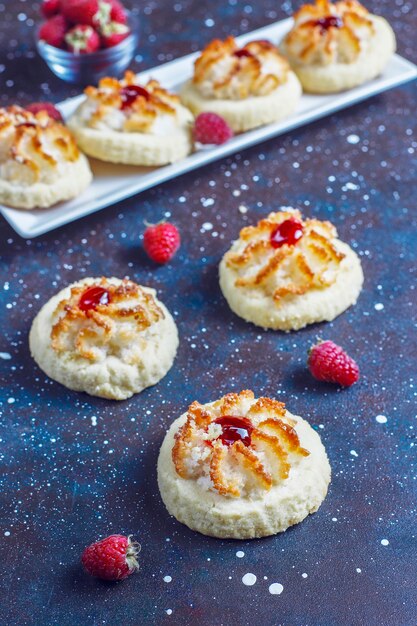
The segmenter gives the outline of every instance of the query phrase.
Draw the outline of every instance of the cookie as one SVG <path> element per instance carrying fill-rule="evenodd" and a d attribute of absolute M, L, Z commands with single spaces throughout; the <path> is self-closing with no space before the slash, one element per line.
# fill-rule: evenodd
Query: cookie
<path fill-rule="evenodd" d="M 190 111 L 182 106 L 178 97 L 162 88 L 156 80 L 151 80 L 144 86 L 139 85 L 136 75 L 128 71 L 122 81 L 112 78 L 105 78 L 100 81 L 98 87 L 89 87 L 85 90 L 86 98 L 68 121 L 80 147 L 88 155 L 104 161 L 133 165 L 150 166 L 159 166 L 175 162 L 187 156 L 192 150 L 191 132 L 193 117 Z"/>
<path fill-rule="evenodd" d="M 356 302 L 363 284 L 363 275 L 359 258 L 351 248 L 337 238 L 337 231 L 330 222 L 303 218 L 298 210 L 287 209 L 270 214 L 256 225 L 242 229 L 239 238 L 224 256 L 220 265 L 220 283 L 221 289 L 231 309 L 242 318 L 264 328 L 288 331 L 297 330 L 311 323 L 332 320 Z"/>
<path fill-rule="evenodd" d="M 390 25 L 384 18 L 371 14 L 358 2 L 351 0 L 332 3 L 327 0 L 317 0 L 315 4 L 305 4 L 294 14 L 294 26 L 281 43 L 281 51 L 287 56 L 305 91 L 313 93 L 332 93 L 352 88 L 371 80 L 381 74 L 396 49 L 395 35 Z"/>
<path fill-rule="evenodd" d="M 37 208 L 48 208 L 59 202 L 71 199 L 81 194 L 91 182 L 92 176 L 88 161 L 78 148 L 73 137 L 66 127 L 52 118 L 44 110 L 34 114 L 18 106 L 13 106 L 6 108 L 0 108 L 0 203 L 11 207 L 29 210 Z"/>
<path fill-rule="evenodd" d="M 157 299 L 155 290 L 138 285 L 132 281 L 113 278 L 86 278 L 67 287 L 51 298 L 40 311 L 33 322 L 29 338 L 31 354 L 41 369 L 51 378 L 76 391 L 84 391 L 92 395 L 117 400 L 124 400 L 161 380 L 171 368 L 178 346 L 178 335 L 175 323 L 165 306 Z"/>
<path fill-rule="evenodd" d="M 158 483 L 162 499 L 170 514 L 193 530 L 215 537 L 224 538 L 247 539 L 276 534 L 301 521 L 311 513 L 317 511 L 326 496 L 331 475 L 329 461 L 319 436 L 306 421 L 286 410 L 285 404 L 265 397 L 256 399 L 252 391 L 245 390 L 239 394 L 229 393 L 218 401 L 202 405 L 195 401 L 184 414 L 174 421 L 164 439 L 158 459 Z"/>
<path fill-rule="evenodd" d="M 301 95 L 301 87 L 297 78 L 290 68 L 287 62 L 279 53 L 278 49 L 267 41 L 252 41 L 240 49 L 233 37 L 229 37 L 224 41 L 214 40 L 206 47 L 196 61 L 193 79 L 185 83 L 180 92 L 181 101 L 196 115 L 206 111 L 213 112 L 224 118 L 235 132 L 241 132 L 284 119 L 295 111 Z"/>

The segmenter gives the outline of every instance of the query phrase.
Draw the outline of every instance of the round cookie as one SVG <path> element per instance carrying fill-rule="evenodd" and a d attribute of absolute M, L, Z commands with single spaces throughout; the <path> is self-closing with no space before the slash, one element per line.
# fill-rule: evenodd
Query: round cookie
<path fill-rule="evenodd" d="M 295 111 L 301 95 L 301 86 L 296 76 L 290 69 L 287 62 L 273 45 L 266 41 L 250 42 L 242 48 L 238 47 L 233 37 L 229 37 L 224 41 L 215 40 L 205 48 L 195 64 L 195 73 L 193 79 L 185 83 L 180 92 L 181 101 L 196 115 L 203 112 L 213 112 L 224 118 L 235 132 L 241 132 L 284 119 Z"/>
<path fill-rule="evenodd" d="M 313 323 L 332 320 L 357 301 L 363 282 L 363 274 L 359 258 L 349 246 L 338 239 L 336 230 L 331 223 L 312 219 L 303 220 L 300 212 L 292 209 L 273 213 L 254 226 L 244 228 L 240 233 L 240 237 L 222 259 L 219 270 L 221 289 L 231 309 L 242 318 L 264 328 L 287 331 L 299 329 Z"/>
<path fill-rule="evenodd" d="M 29 340 L 31 354 L 41 369 L 51 378 L 76 391 L 84 391 L 92 395 L 117 400 L 123 400 L 158 382 L 171 369 L 178 345 L 178 333 L 174 320 L 164 305 L 157 299 L 155 290 L 138 285 L 132 281 L 113 278 L 86 278 L 63 289 L 46 303 L 34 319 L 30 333 Z"/>
<path fill-rule="evenodd" d="M 334 93 L 349 89 L 369 81 L 381 74 L 396 49 L 395 35 L 390 25 L 384 18 L 371 14 L 357 2 L 337 2 L 333 4 L 324 0 L 317 0 L 316 5 L 304 5 L 294 16 L 295 26 L 284 39 L 280 47 L 289 60 L 305 91 L 312 93 Z"/>
<path fill-rule="evenodd" d="M 201 405 L 195 401 L 184 414 L 174 421 L 164 439 L 158 459 L 158 483 L 162 499 L 170 514 L 193 530 L 215 537 L 224 538 L 247 539 L 272 535 L 283 531 L 318 510 L 327 493 L 331 472 L 327 455 L 318 435 L 305 420 L 288 412 L 284 404 L 267 398 L 256 399 L 251 391 L 244 391 L 239 394 L 228 394 L 216 402 Z"/>
<path fill-rule="evenodd" d="M 85 90 L 86 98 L 69 120 L 68 124 L 75 136 L 79 146 L 90 156 L 109 162 L 145 166 L 159 166 L 174 162 L 186 157 L 192 150 L 191 130 L 193 119 L 192 113 L 181 104 L 178 97 L 162 88 L 157 81 L 151 80 L 143 87 L 138 84 L 137 77 L 131 72 L 127 72 L 124 79 L 120 81 L 112 78 L 105 78 L 101 80 L 98 87 L 89 87 Z"/>
<path fill-rule="evenodd" d="M 29 210 L 37 208 L 48 208 L 59 202 L 71 199 L 81 194 L 88 186 L 93 178 L 88 161 L 79 151 L 72 135 L 63 125 L 50 118 L 44 110 L 34 114 L 17 106 L 13 106 L 0 110 L 0 203 L 11 207 Z"/>

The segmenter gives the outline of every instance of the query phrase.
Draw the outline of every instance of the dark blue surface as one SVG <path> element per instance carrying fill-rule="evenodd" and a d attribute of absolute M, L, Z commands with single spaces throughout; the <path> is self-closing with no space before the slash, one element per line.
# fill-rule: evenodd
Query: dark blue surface
<path fill-rule="evenodd" d="M 1 343 L 1 453 L 2 617 L 3 623 L 69 626 L 159 624 L 327 626 L 343 625 L 408 626 L 417 622 L 416 596 L 415 353 L 416 150 L 415 129 L 416 83 L 380 95 L 348 110 L 169 183 L 33 241 L 22 241 L 3 220 L 0 225 L 0 308 L 3 318 Z M 244 387 L 286 401 L 290 410 L 307 418 L 322 435 L 332 464 L 333 478 L 329 494 L 318 513 L 280 536 L 251 542 L 221 541 L 197 535 L 168 516 L 160 500 L 156 483 L 156 459 L 166 428 L 194 399 L 204 402 Z M 62 286 L 88 275 L 125 275 L 156 288 L 178 322 L 182 342 L 174 367 L 158 385 L 123 404 L 76 394 L 47 379 L 28 356 L 27 336 L 32 319 L 42 304 Z M 217 264 L 240 228 L 281 205 L 297 205 L 306 214 L 333 221 L 342 237 L 361 254 L 366 283 L 357 305 L 332 323 L 289 334 L 265 332 L 241 321 L 230 312 L 218 289 Z M 186 0 L 176 3 L 140 2 L 143 68 L 196 49 L 212 36 L 250 30 L 290 14 L 292 3 L 264 3 L 213 2 L 208 6 Z M 0 3 L 0 103 L 24 102 L 46 96 L 56 100 L 76 92 L 52 77 L 39 59 L 27 60 L 33 49 L 25 16 L 35 15 L 29 2 Z M 119 585 L 102 584 L 82 574 L 78 557 L 87 543 L 114 532 L 132 533 L 142 544 L 141 572 Z M 305 367 L 307 349 L 318 335 L 339 342 L 360 362 L 361 382 L 345 391 L 314 382 Z M 165 216 L 178 224 L 184 242 L 173 264 L 156 269 L 143 255 L 140 238 L 144 219 L 154 222 Z M 409 2 L 369 3 L 392 20 L 398 36 L 400 52 L 415 62 L 416 20 Z M 242 576 L 250 571 L 258 577 L 253 587 L 243 585 Z M 274 581 L 283 584 L 282 595 L 270 595 L 268 588 Z"/>

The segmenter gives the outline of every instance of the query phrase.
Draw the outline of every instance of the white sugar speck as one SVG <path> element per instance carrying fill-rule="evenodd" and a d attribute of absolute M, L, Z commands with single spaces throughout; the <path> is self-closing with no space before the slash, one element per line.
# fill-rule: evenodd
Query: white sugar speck
<path fill-rule="evenodd" d="M 92 426 L 96 426 L 97 424 L 97 418 L 96 416 L 92 416 L 91 418 L 91 422 Z"/>
<path fill-rule="evenodd" d="M 9 354 L 11 353 L 4 352 L 0 352 L 0 359 L 7 360 L 9 360 L 13 357 Z"/>
<path fill-rule="evenodd" d="M 354 450 L 351 450 L 350 453 L 352 456 L 357 457 L 358 457 L 358 453 Z"/>
<path fill-rule="evenodd" d="M 343 191 L 351 190 L 355 190 L 359 189 L 359 185 L 356 184 L 351 182 L 347 182 L 342 188 Z"/>
<path fill-rule="evenodd" d="M 7 400 L 8 403 L 11 404 L 15 403 L 15 398 L 11 397 L 10 396 Z"/>
<path fill-rule="evenodd" d="M 164 576 L 163 580 L 165 581 L 163 582 L 170 583 L 172 581 L 172 577 L 168 575 L 166 576 Z"/>
<path fill-rule="evenodd" d="M 362 571 L 360 568 L 356 568 L 356 572 L 359 573 L 363 572 Z"/>
<path fill-rule="evenodd" d="M 238 551 L 237 550 L 236 555 L 238 558 L 243 558 L 245 553 L 242 551 Z"/>
<path fill-rule="evenodd" d="M 242 578 L 242 580 L 243 584 L 247 586 L 251 586 L 255 584 L 257 579 L 256 575 L 255 575 L 252 573 L 246 573 Z"/>
<path fill-rule="evenodd" d="M 242 203 L 239 207 L 239 212 L 242 214 L 246 214 L 248 212 L 248 208 L 244 205 Z"/>
<path fill-rule="evenodd" d="M 380 311 L 384 309 L 384 305 L 381 303 L 376 303 L 374 306 L 375 310 Z"/>
<path fill-rule="evenodd" d="M 355 134 L 352 134 L 347 137 L 347 141 L 348 143 L 353 145 L 359 143 L 360 139 L 360 137 L 359 136 Z"/>
<path fill-rule="evenodd" d="M 308 574 L 306 573 L 302 573 L 302 577 L 305 578 L 309 577 L 308 576 Z"/>
<path fill-rule="evenodd" d="M 375 419 L 378 423 L 383 424 L 387 423 L 387 417 L 383 415 L 377 415 Z"/>
<path fill-rule="evenodd" d="M 11 536 L 9 535 L 11 534 L 10 531 L 5 531 L 4 534 L 5 537 Z"/>
<path fill-rule="evenodd" d="M 201 229 L 204 231 L 208 231 L 213 229 L 213 224 L 209 222 L 205 222 L 202 226 Z"/>
<path fill-rule="evenodd" d="M 167 615 L 171 615 L 172 613 L 172 609 L 166 609 L 166 611 Z"/>
<path fill-rule="evenodd" d="M 389 541 L 386 539 L 382 539 L 381 541 L 381 545 L 386 546 L 390 545 L 389 544 Z"/>
<path fill-rule="evenodd" d="M 279 583 L 272 583 L 269 587 L 269 592 L 274 595 L 279 595 L 282 593 L 283 589 L 283 585 Z"/>

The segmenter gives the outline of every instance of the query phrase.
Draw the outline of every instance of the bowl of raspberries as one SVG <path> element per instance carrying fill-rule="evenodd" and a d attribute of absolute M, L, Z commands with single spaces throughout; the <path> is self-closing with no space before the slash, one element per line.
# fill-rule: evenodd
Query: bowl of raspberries
<path fill-rule="evenodd" d="M 44 20 L 37 32 L 37 50 L 56 76 L 68 82 L 85 84 L 95 81 L 107 75 L 118 76 L 124 72 L 131 62 L 136 50 L 138 40 L 137 31 L 137 24 L 134 17 L 119 0 L 42 0 L 41 11 Z"/>

